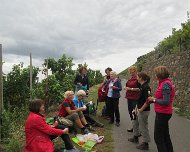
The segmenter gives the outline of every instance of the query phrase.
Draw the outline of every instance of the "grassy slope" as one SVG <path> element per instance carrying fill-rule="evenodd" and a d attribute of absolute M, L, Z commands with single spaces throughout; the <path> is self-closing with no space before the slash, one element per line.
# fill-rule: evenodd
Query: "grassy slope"
<path fill-rule="evenodd" d="M 112 129 L 112 125 L 108 124 L 108 120 L 103 119 L 101 116 L 101 112 L 102 108 L 105 104 L 104 101 L 103 103 L 99 103 L 98 107 L 97 114 L 94 118 L 99 121 L 103 123 L 106 126 L 103 128 L 97 128 L 96 133 L 101 136 L 103 135 L 104 136 L 104 140 L 101 144 L 97 144 L 94 149 L 95 151 L 102 152 L 112 152 L 114 148 L 113 146 Z M 97 98 L 97 93 L 98 87 L 101 85 L 97 85 L 93 87 L 90 89 L 89 98 L 88 96 L 89 101 L 92 100 L 94 102 L 96 102 Z"/>
<path fill-rule="evenodd" d="M 97 144 L 94 148 L 93 150 L 99 152 L 112 152 L 114 147 L 113 146 L 112 129 L 112 125 L 110 125 L 108 124 L 108 120 L 103 119 L 101 116 L 101 112 L 102 108 L 105 104 L 103 101 L 103 103 L 99 103 L 97 113 L 97 115 L 93 117 L 97 120 L 105 124 L 105 127 L 103 128 L 96 128 L 96 132 L 94 132 L 100 136 L 104 136 L 105 137 L 103 142 L 101 144 Z M 21 124 L 21 128 L 17 127 L 17 129 L 16 127 L 13 133 L 14 135 L 14 139 L 11 139 L 8 144 L 9 148 L 6 148 L 7 150 L 1 148 L 7 145 L 0 145 L 0 151 L 14 152 L 18 152 L 23 151 L 20 149 L 23 149 L 25 141 L 24 131 L 23 128 L 25 120 L 24 119 L 22 126 Z M 88 96 L 88 101 L 92 101 L 95 103 L 96 103 L 97 97 L 97 90 L 99 86 L 98 84 L 90 89 L 89 98 Z M 56 115 L 58 110 L 59 110 L 59 106 L 55 106 L 58 108 L 53 107 L 52 112 L 51 112 L 46 116 L 49 117 L 54 116 Z M 62 138 L 58 138 L 54 140 L 56 147 L 63 147 L 63 141 L 60 139 Z M 82 150 L 81 148 L 76 146 L 78 148 Z M 73 135 L 71 134 L 70 136 L 72 137 Z"/>

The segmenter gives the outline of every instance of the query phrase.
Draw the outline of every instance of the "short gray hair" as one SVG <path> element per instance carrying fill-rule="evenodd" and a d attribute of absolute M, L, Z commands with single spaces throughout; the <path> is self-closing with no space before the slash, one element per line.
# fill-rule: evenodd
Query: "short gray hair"
<path fill-rule="evenodd" d="M 79 96 L 86 96 L 86 94 L 84 90 L 79 90 L 76 95 Z"/>

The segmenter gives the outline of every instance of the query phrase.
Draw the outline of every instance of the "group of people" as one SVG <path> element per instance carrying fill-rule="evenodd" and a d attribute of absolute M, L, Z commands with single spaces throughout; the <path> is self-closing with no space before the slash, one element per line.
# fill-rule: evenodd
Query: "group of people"
<path fill-rule="evenodd" d="M 129 132 L 133 132 L 133 137 L 128 139 L 129 142 L 138 143 L 139 141 L 139 137 L 142 136 L 142 142 L 135 148 L 142 150 L 148 150 L 150 139 L 148 127 L 148 117 L 150 113 L 150 104 L 154 103 L 155 110 L 156 114 L 154 132 L 154 137 L 158 152 L 173 152 L 173 148 L 169 133 L 169 125 L 168 123 L 172 115 L 172 103 L 174 99 L 175 93 L 174 87 L 169 77 L 168 69 L 164 66 L 159 66 L 154 69 L 155 74 L 158 81 L 158 87 L 153 97 L 150 86 L 149 87 L 150 77 L 144 72 L 137 72 L 136 66 L 133 66 L 128 69 L 131 76 L 127 81 L 126 85 L 123 89 L 126 90 L 126 97 L 128 105 L 128 110 L 133 127 L 127 130 Z M 40 151 L 49 152 L 53 152 L 54 148 L 51 140 L 58 136 L 62 138 L 65 143 L 65 149 L 75 152 L 76 150 L 72 143 L 68 134 L 70 129 L 66 126 L 57 122 L 57 117 L 63 117 L 73 122 L 80 129 L 82 134 L 87 134 L 91 131 L 94 131 L 93 126 L 102 127 L 105 125 L 93 119 L 89 114 L 88 104 L 85 101 L 89 91 L 89 81 L 87 75 L 87 70 L 85 67 L 81 67 L 74 81 L 75 86 L 76 84 L 75 93 L 72 91 L 66 91 L 64 94 L 64 99 L 60 106 L 59 112 L 55 119 L 55 123 L 52 125 L 48 125 L 45 121 L 44 101 L 37 99 L 32 101 L 29 106 L 30 113 L 28 117 L 25 125 L 26 141 L 25 152 L 36 152 Z M 110 68 L 105 69 L 106 75 L 101 87 L 101 91 L 103 92 L 105 98 L 106 116 L 110 124 L 115 124 L 118 128 L 120 125 L 119 98 L 121 97 L 120 92 L 122 88 L 121 81 L 115 72 Z"/>
<path fill-rule="evenodd" d="M 78 150 L 74 147 L 70 138 L 69 134 L 73 128 L 73 127 L 65 125 L 65 123 L 61 123 L 60 118 L 65 119 L 62 121 L 69 121 L 73 122 L 74 126 L 80 129 L 82 134 L 87 134 L 91 131 L 95 131 L 93 127 L 103 127 L 105 125 L 93 119 L 89 114 L 89 110 L 88 108 L 90 103 L 85 102 L 86 95 L 88 94 L 89 86 L 88 78 L 86 74 L 88 70 L 84 67 L 79 68 L 79 74 L 77 74 L 74 83 L 76 86 L 75 93 L 72 91 L 66 91 L 64 94 L 64 99 L 60 106 L 60 109 L 58 113 L 55 117 L 55 121 L 53 125 L 46 124 L 45 116 L 44 101 L 40 99 L 38 99 L 31 101 L 29 107 L 30 113 L 26 121 L 25 128 L 26 139 L 25 152 L 51 152 L 55 151 L 53 145 L 52 140 L 59 136 L 61 137 L 65 144 L 65 149 L 69 152 L 77 152 Z"/>
<path fill-rule="evenodd" d="M 156 113 L 154 128 L 154 139 L 157 146 L 158 152 L 173 152 L 173 148 L 169 132 L 169 121 L 172 115 L 172 103 L 174 99 L 175 93 L 174 86 L 169 78 L 169 72 L 166 66 L 159 66 L 154 69 L 154 71 L 158 85 L 157 89 L 153 95 L 149 86 L 150 78 L 145 72 L 137 72 L 136 66 L 131 66 L 129 69 L 130 78 L 128 79 L 124 88 L 126 92 L 125 98 L 127 99 L 129 115 L 132 123 L 132 128 L 127 129 L 128 132 L 133 132 L 133 137 L 129 138 L 128 141 L 134 143 L 139 143 L 139 137 L 142 136 L 142 143 L 136 146 L 137 149 L 144 150 L 148 150 L 149 146 L 150 138 L 148 126 L 148 119 L 150 112 L 150 104 L 154 102 L 154 109 Z M 111 124 L 113 124 L 115 120 L 115 125 L 119 127 L 120 123 L 119 102 L 120 95 L 119 93 L 122 89 L 121 82 L 119 78 L 117 77 L 115 72 L 113 72 L 111 68 L 107 68 L 105 71 L 107 75 L 105 81 L 102 86 L 102 91 L 106 92 L 105 103 L 107 111 L 108 118 Z"/>

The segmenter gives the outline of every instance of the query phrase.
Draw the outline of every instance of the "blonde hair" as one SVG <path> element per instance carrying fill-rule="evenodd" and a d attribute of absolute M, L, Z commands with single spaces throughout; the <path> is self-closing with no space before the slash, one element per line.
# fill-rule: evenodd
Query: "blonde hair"
<path fill-rule="evenodd" d="M 68 99 L 69 95 L 74 95 L 74 92 L 72 91 L 66 91 L 64 94 L 64 98 L 67 99 Z"/>
<path fill-rule="evenodd" d="M 76 95 L 79 96 L 86 96 L 86 94 L 84 90 L 79 90 Z"/>
<path fill-rule="evenodd" d="M 131 66 L 131 68 L 130 66 L 128 70 L 130 74 L 133 73 L 137 73 L 137 68 L 135 66 Z"/>
<path fill-rule="evenodd" d="M 169 77 L 170 74 L 166 66 L 159 66 L 155 68 L 154 67 L 154 71 L 158 79 L 162 79 L 161 80 Z"/>

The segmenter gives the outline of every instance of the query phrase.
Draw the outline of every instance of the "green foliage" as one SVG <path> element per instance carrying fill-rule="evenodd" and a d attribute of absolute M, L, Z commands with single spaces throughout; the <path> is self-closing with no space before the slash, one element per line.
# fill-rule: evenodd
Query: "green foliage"
<path fill-rule="evenodd" d="M 190 49 L 190 22 L 188 19 L 187 22 L 181 24 L 182 29 L 176 30 L 174 27 L 172 30 L 172 35 L 170 35 L 167 37 L 156 46 L 158 47 L 155 47 L 155 51 L 156 50 L 164 54 L 169 53 L 173 53 L 171 52 L 186 50 Z"/>
<path fill-rule="evenodd" d="M 172 30 L 172 34 L 170 35 L 160 42 L 158 44 L 154 49 L 155 50 L 149 53 L 144 55 L 137 58 L 137 62 L 134 64 L 137 68 L 138 71 L 142 71 L 143 64 L 147 62 L 146 61 L 150 56 L 150 55 L 154 53 L 159 55 L 155 58 L 153 59 L 157 59 L 165 55 L 177 52 L 178 51 L 185 51 L 190 49 L 190 23 L 189 12 L 188 15 L 188 19 L 186 22 L 181 24 L 181 29 L 177 30 L 174 27 Z M 127 68 L 119 74 L 119 76 L 124 77 L 127 75 L 128 75 L 128 68 Z"/>
<path fill-rule="evenodd" d="M 89 83 L 90 86 L 94 86 L 95 85 L 103 82 L 103 77 L 100 71 L 99 70 L 95 70 L 95 71 L 91 69 L 88 69 L 88 73 Z"/>
<path fill-rule="evenodd" d="M 13 66 L 12 71 L 5 75 L 3 79 L 4 87 L 4 110 L 1 117 L 2 119 L 2 128 L 1 133 L 3 141 L 3 145 L 4 151 L 9 152 L 13 152 L 22 151 L 24 144 L 24 132 L 23 127 L 28 114 L 28 106 L 30 95 L 30 67 L 23 68 L 23 63 Z M 37 76 L 40 71 L 38 67 L 33 67 L 33 83 L 32 98 L 39 98 L 45 100 L 45 106 L 47 111 L 49 106 L 55 106 L 63 100 L 63 93 L 67 90 L 74 90 L 74 80 L 76 71 L 71 69 L 73 65 L 72 58 L 67 58 L 64 54 L 61 58 L 56 61 L 56 60 L 52 58 L 44 60 L 44 70 L 42 71 L 46 76 L 46 78 L 40 82 L 38 82 L 38 78 Z M 91 86 L 102 82 L 103 77 L 99 70 L 95 70 L 89 69 L 88 75 Z M 47 69 L 51 70 L 52 74 L 47 76 Z"/>
<path fill-rule="evenodd" d="M 18 140 L 14 138 L 10 138 L 12 139 L 9 139 L 9 143 L 8 144 L 3 147 L 5 148 L 3 148 L 5 152 L 19 152 L 23 151 L 23 144 L 20 144 L 22 143 Z"/>
<path fill-rule="evenodd" d="M 68 58 L 64 55 L 62 55 L 62 57 L 56 61 L 54 58 L 45 59 L 44 65 L 49 67 L 46 68 L 51 69 L 53 75 L 54 74 L 56 78 L 59 82 L 64 82 L 66 80 L 66 76 L 71 75 L 75 74 L 74 73 L 73 69 L 72 71 L 72 66 L 74 65 L 72 61 L 73 59 L 69 57 Z"/>
<path fill-rule="evenodd" d="M 24 151 L 22 150 L 25 143 L 24 138 L 24 133 L 23 128 L 26 118 L 28 114 L 28 110 L 27 110 L 23 107 L 19 108 L 15 108 L 12 110 L 4 110 L 2 114 L 2 126 L 1 130 L 2 140 L 4 146 L 3 147 L 3 151 L 8 152 L 17 152 Z"/>
<path fill-rule="evenodd" d="M 30 69 L 29 67 L 25 68 L 23 68 L 23 63 L 16 65 L 13 66 L 12 71 L 5 76 L 3 80 L 4 80 L 3 84 L 4 86 L 3 91 L 4 100 L 4 104 L 6 109 L 10 108 L 10 106 L 15 107 L 20 107 L 26 104 L 26 102 L 29 98 L 30 94 L 30 85 Z M 35 85 L 37 80 L 37 76 L 39 72 L 39 68 L 37 67 L 33 67 L 33 85 Z"/>

